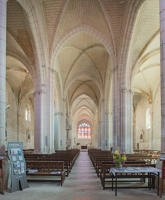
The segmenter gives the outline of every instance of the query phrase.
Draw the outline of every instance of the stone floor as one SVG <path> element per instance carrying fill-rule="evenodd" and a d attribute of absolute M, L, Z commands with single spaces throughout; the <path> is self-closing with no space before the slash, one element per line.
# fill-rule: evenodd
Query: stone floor
<path fill-rule="evenodd" d="M 5 195 L 0 195 L 0 200 L 141 200 L 155 200 L 159 199 L 154 191 L 150 191 L 147 189 L 123 189 L 118 191 L 118 195 L 119 196 L 115 197 L 114 192 L 110 190 L 103 190 L 101 186 L 100 181 L 97 177 L 93 167 L 89 159 L 87 152 L 81 152 L 75 164 L 69 177 L 65 181 L 63 187 L 60 186 L 54 182 L 33 182 L 29 183 L 30 187 L 22 191 L 11 193 L 5 193 Z M 165 197 L 161 198 L 165 200 Z"/>

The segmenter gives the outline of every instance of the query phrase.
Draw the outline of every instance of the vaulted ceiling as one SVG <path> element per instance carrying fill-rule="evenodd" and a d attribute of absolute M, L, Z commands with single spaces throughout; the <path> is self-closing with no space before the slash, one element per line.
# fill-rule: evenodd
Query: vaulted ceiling
<path fill-rule="evenodd" d="M 130 14 L 133 8 L 138 7 L 143 0 L 70 0 L 25 0 L 24 3 L 31 6 L 32 10 L 36 5 L 36 16 L 38 16 L 38 24 L 43 26 L 40 32 L 44 39 L 48 41 L 50 54 L 54 52 L 59 46 L 55 59 L 54 68 L 59 77 L 59 83 L 63 91 L 64 98 L 67 98 L 70 110 L 73 115 L 77 114 L 80 118 L 87 117 L 94 118 L 96 112 L 99 108 L 99 104 L 101 99 L 105 93 L 105 87 L 107 79 L 107 75 L 108 69 L 116 68 L 111 63 L 115 56 L 117 57 L 124 39 L 124 34 L 128 31 L 132 32 L 130 40 L 128 64 L 132 71 L 132 87 L 135 92 L 143 92 L 149 94 L 151 90 L 155 90 L 156 85 L 155 82 L 160 82 L 159 75 L 160 56 L 159 51 L 159 0 L 145 0 L 137 14 L 135 24 L 132 24 L 132 28 L 127 31 Z M 30 21 L 27 14 L 18 2 L 22 1 L 8 0 L 7 7 L 7 79 L 17 92 L 28 73 L 34 76 L 37 66 L 36 57 L 37 53 L 35 40 L 30 25 Z M 49 54 L 47 60 L 51 58 Z M 17 58 L 22 61 L 16 61 Z M 36 37 L 40 37 L 38 34 Z M 110 50 L 112 53 L 110 56 Z"/>
<path fill-rule="evenodd" d="M 99 104 L 100 99 L 104 90 L 106 73 L 107 69 L 108 61 L 109 56 L 104 46 L 96 39 L 90 35 L 84 32 L 81 32 L 70 39 L 64 44 L 61 50 L 58 55 L 57 60 L 59 71 L 60 72 L 65 94 L 68 98 L 69 103 L 73 113 L 75 113 L 75 108 L 81 111 L 80 114 L 84 116 L 84 111 L 88 117 L 89 113 L 93 113 L 93 117 L 97 109 Z"/>
<path fill-rule="evenodd" d="M 142 95 L 148 99 L 149 103 L 152 103 L 153 98 L 157 91 L 160 90 L 160 35 L 159 28 L 160 30 L 159 17 L 159 1 L 150 0 L 152 1 L 146 0 L 140 9 L 136 21 L 135 26 L 133 30 L 133 35 L 131 43 L 131 53 L 132 71 L 131 75 L 132 83 L 132 89 L 136 96 Z"/>

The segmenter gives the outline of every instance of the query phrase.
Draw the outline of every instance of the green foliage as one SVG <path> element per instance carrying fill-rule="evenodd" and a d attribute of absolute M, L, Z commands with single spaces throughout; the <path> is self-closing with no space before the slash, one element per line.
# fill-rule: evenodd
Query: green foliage
<path fill-rule="evenodd" d="M 113 155 L 113 162 L 116 163 L 116 167 L 121 167 L 127 159 L 125 154 L 120 154 L 118 150 L 115 150 L 114 154 Z"/>

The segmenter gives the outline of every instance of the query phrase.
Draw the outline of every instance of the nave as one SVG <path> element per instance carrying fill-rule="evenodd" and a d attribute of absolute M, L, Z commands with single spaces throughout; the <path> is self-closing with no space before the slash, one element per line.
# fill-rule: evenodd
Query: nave
<path fill-rule="evenodd" d="M 81 152 L 74 166 L 70 175 L 66 179 L 62 187 L 54 182 L 29 182 L 29 188 L 22 191 L 11 193 L 6 193 L 4 196 L 0 195 L 0 200 L 38 200 L 36 199 L 45 200 L 137 200 L 141 199 L 146 200 L 156 200 L 161 198 L 157 197 L 155 192 L 151 190 L 145 189 L 130 189 L 118 190 L 118 194 L 117 198 L 112 190 L 103 190 L 101 186 L 100 179 L 98 178 L 90 160 L 87 152 Z"/>
<path fill-rule="evenodd" d="M 18 176 L 25 171 L 18 161 L 19 157 L 13 150 L 13 165 L 9 161 L 7 154 L 8 142 L 22 143 L 24 152 L 30 152 L 47 160 L 51 158 L 64 159 L 58 155 L 57 151 L 61 151 L 77 149 L 99 149 L 103 151 L 117 150 L 122 154 L 141 154 L 145 156 L 149 154 L 155 155 L 163 160 L 159 167 L 164 172 L 162 177 L 165 181 L 165 61 L 165 0 L 0 0 L 0 109 L 0 157 L 5 160 L 5 168 L 0 163 L 0 180 L 8 176 L 10 168 L 15 165 L 18 168 L 12 171 Z M 112 190 L 103 190 L 89 159 L 86 153 L 81 153 L 72 170 L 62 187 L 53 182 L 37 182 L 29 183 L 30 188 L 16 193 L 7 193 L 3 196 L 0 195 L 0 199 L 78 199 L 100 199 L 157 199 L 155 192 L 146 189 L 128 190 L 119 190 L 117 198 Z M 5 191 L 9 190 L 7 177 L 4 181 L 0 181 L 0 186 L 4 186 Z"/>

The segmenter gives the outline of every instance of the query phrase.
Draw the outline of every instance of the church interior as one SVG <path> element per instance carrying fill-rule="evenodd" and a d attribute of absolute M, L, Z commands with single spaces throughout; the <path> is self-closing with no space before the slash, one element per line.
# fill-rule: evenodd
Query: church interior
<path fill-rule="evenodd" d="M 0 195 L 0 199 L 6 200 L 23 199 L 89 200 L 112 199 L 155 199 L 164 198 L 165 186 L 164 182 L 165 176 L 165 54 L 165 0 L 0 0 L 0 107 L 0 156 L 0 170 L 0 185 L 4 194 Z M 36 162 L 45 169 L 49 162 L 48 168 L 54 162 L 61 162 L 64 172 L 64 177 L 60 173 L 62 187 L 53 182 L 40 182 L 32 181 L 28 182 L 29 186 L 25 190 L 17 192 L 9 192 L 9 182 L 13 181 L 10 169 L 11 164 L 8 157 L 8 143 L 23 143 L 22 149 L 26 162 L 26 169 L 34 164 L 36 170 Z M 104 173 L 105 167 L 103 161 L 108 163 L 110 170 L 115 152 L 120 155 L 126 155 L 128 166 L 140 166 L 144 165 L 161 171 L 159 181 L 158 177 L 146 175 L 149 188 L 154 190 L 142 189 L 134 189 L 118 190 L 117 196 L 117 180 L 114 193 L 111 189 L 103 190 L 106 178 Z"/>

